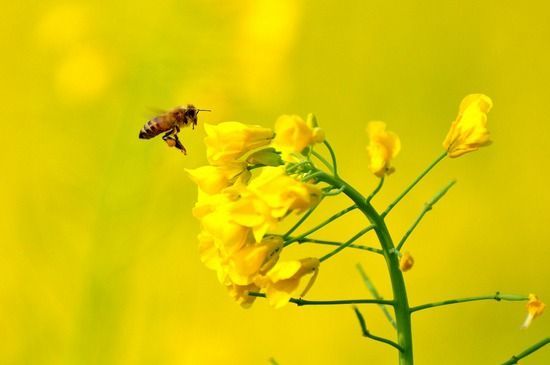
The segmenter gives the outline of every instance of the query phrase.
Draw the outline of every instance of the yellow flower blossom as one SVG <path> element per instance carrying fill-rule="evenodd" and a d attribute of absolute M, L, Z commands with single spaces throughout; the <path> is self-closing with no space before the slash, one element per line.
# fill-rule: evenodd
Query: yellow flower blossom
<path fill-rule="evenodd" d="M 369 168 L 377 177 L 382 177 L 386 174 L 390 174 L 395 170 L 390 164 L 391 160 L 397 156 L 401 148 L 400 138 L 394 133 L 386 130 L 386 123 L 378 121 L 372 121 L 367 126 L 367 132 L 370 142 L 367 148 L 370 160 Z"/>
<path fill-rule="evenodd" d="M 408 271 L 413 267 L 414 263 L 414 259 L 410 253 L 409 252 L 405 252 L 402 256 L 400 260 L 400 268 L 402 272 L 404 272 Z"/>
<path fill-rule="evenodd" d="M 205 124 L 205 130 L 207 135 L 205 138 L 205 143 L 207 147 L 207 157 L 210 164 L 218 166 L 226 164 L 234 161 L 249 151 L 266 145 L 270 143 L 274 135 L 271 129 L 253 125 L 248 125 L 237 122 L 225 122 L 215 125 Z"/>
<path fill-rule="evenodd" d="M 540 300 L 539 300 L 537 296 L 533 294 L 529 294 L 529 298 L 526 306 L 527 308 L 528 314 L 522 326 L 524 328 L 529 327 L 533 319 L 537 318 L 539 316 L 543 313 L 545 308 L 545 304 Z"/>
<path fill-rule="evenodd" d="M 198 198 L 192 211 L 194 217 L 198 219 L 202 219 L 206 215 L 211 213 L 218 209 L 218 207 L 226 205 L 231 202 L 234 201 L 238 198 L 238 194 L 234 191 L 229 190 L 224 191 L 224 193 L 214 194 L 208 194 L 199 189 L 198 194 Z"/>
<path fill-rule="evenodd" d="M 274 129 L 276 134 L 272 144 L 277 150 L 281 151 L 283 160 L 288 161 L 295 161 L 299 153 L 300 153 L 309 145 L 315 143 L 324 141 L 324 134 L 320 128 L 312 128 L 300 117 L 296 115 L 283 115 L 276 120 Z"/>
<path fill-rule="evenodd" d="M 186 171 L 194 182 L 198 185 L 201 190 L 209 194 L 215 194 L 234 183 L 237 177 L 243 174 L 249 174 L 246 162 L 232 162 L 221 166 L 213 166 L 209 165 L 200 167 L 195 169 L 186 169 Z"/>
<path fill-rule="evenodd" d="M 290 176 L 286 175 L 284 167 L 267 167 L 263 168 L 261 174 L 251 181 L 246 190 L 253 192 L 256 196 L 261 197 L 272 210 L 272 216 L 276 218 L 282 218 L 290 211 L 294 211 L 298 213 L 305 211 L 317 203 L 321 195 L 321 190 L 316 186 L 312 184 L 301 182 Z"/>
<path fill-rule="evenodd" d="M 219 209 L 203 217 L 201 221 L 204 232 L 205 231 L 212 236 L 215 246 L 225 255 L 230 255 L 236 252 L 244 246 L 247 242 L 251 242 L 252 237 L 250 228 L 241 225 L 233 221 L 227 211 L 223 209 Z"/>
<path fill-rule="evenodd" d="M 209 269 L 216 271 L 218 279 L 222 284 L 229 284 L 226 265 L 224 265 L 224 259 L 223 255 L 220 251 L 216 246 L 214 237 L 206 231 L 201 231 L 198 236 L 199 244 L 199 256 L 202 263 Z"/>
<path fill-rule="evenodd" d="M 250 292 L 256 292 L 260 289 L 256 284 L 244 285 L 230 284 L 226 286 L 226 287 L 231 297 L 244 308 L 248 308 L 252 305 L 256 298 L 247 294 Z"/>
<path fill-rule="evenodd" d="M 228 274 L 230 281 L 238 285 L 248 285 L 252 283 L 256 275 L 267 272 L 276 262 L 283 244 L 282 238 L 278 236 L 269 236 L 264 238 L 261 243 L 257 243 L 249 244 L 233 254 L 228 260 Z"/>
<path fill-rule="evenodd" d="M 260 242 L 267 231 L 275 227 L 278 220 L 272 215 L 272 209 L 261 199 L 255 195 L 247 194 L 229 206 L 229 211 L 230 219 L 234 222 L 245 227 L 252 229 L 253 235 L 256 242 Z"/>
<path fill-rule="evenodd" d="M 487 128 L 487 114 L 491 109 L 493 105 L 492 101 L 488 96 L 481 94 L 470 94 L 463 99 L 460 105 L 458 115 L 456 119 L 452 124 L 450 129 L 443 143 L 444 148 L 448 151 L 448 157 L 458 157 L 468 152 L 474 151 L 491 143 L 488 129 Z"/>
<path fill-rule="evenodd" d="M 258 285 L 265 290 L 269 304 L 276 308 L 280 308 L 288 303 L 293 294 L 298 288 L 302 279 L 309 274 L 313 274 L 305 288 L 302 292 L 300 296 L 304 296 L 313 284 L 317 275 L 320 262 L 317 258 L 307 258 L 297 261 L 278 262 L 264 277 L 258 279 Z"/>

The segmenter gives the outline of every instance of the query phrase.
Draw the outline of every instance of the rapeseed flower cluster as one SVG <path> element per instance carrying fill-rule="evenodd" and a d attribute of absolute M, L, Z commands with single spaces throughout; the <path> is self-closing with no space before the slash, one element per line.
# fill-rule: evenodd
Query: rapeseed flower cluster
<path fill-rule="evenodd" d="M 314 280 L 320 263 L 317 257 L 291 261 L 279 261 L 284 242 L 282 237 L 268 234 L 288 215 L 302 213 L 318 203 L 322 192 L 314 183 L 301 181 L 300 176 L 288 174 L 288 164 L 299 162 L 304 159 L 303 151 L 309 146 L 322 140 L 322 131 L 297 116 L 282 116 L 276 121 L 274 129 L 234 122 L 226 122 L 215 125 L 205 125 L 206 136 L 205 141 L 209 165 L 186 171 L 198 186 L 198 199 L 193 211 L 194 216 L 200 220 L 202 229 L 198 237 L 201 261 L 209 268 L 216 271 L 219 280 L 227 289 L 232 297 L 244 307 L 250 306 L 255 298 L 248 292 L 264 292 L 270 304 L 277 308 L 285 305 L 300 285 L 303 278 L 309 276 Z M 306 289 L 313 283 L 311 279 Z"/>

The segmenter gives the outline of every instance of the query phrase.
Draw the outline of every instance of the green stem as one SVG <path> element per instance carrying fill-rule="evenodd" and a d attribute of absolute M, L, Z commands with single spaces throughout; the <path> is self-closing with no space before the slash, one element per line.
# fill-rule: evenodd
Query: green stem
<path fill-rule="evenodd" d="M 375 299 L 383 299 L 370 279 L 364 270 L 361 264 L 357 263 L 356 267 L 364 283 L 367 288 L 371 293 Z M 380 308 L 392 326 L 397 330 L 397 327 L 394 319 L 386 307 L 381 305 Z"/>
<path fill-rule="evenodd" d="M 279 364 L 272 356 L 269 360 L 271 364 L 272 365 L 279 365 Z"/>
<path fill-rule="evenodd" d="M 447 151 L 446 151 L 440 155 L 410 184 L 392 203 L 390 203 L 383 213 L 379 215 L 383 218 L 399 203 L 401 199 L 406 196 L 408 192 L 414 188 L 422 179 L 424 177 L 442 160 L 447 156 Z"/>
<path fill-rule="evenodd" d="M 332 251 L 320 258 L 319 261 L 322 262 L 330 258 L 351 245 L 354 242 L 368 232 L 373 229 L 374 229 L 374 225 L 369 225 L 371 226 L 366 227 L 353 236 L 353 237 Z"/>
<path fill-rule="evenodd" d="M 390 277 L 395 304 L 394 306 L 398 335 L 398 344 L 404 350 L 399 353 L 399 365 L 410 365 L 414 364 L 413 357 L 412 329 L 406 288 L 402 272 L 399 267 L 399 260 L 390 234 L 386 226 L 383 218 L 366 200 L 358 191 L 342 180 L 340 178 L 326 174 L 318 175 L 319 180 L 332 185 L 337 188 L 344 186 L 344 193 L 350 198 L 373 225 L 383 250 Z"/>
<path fill-rule="evenodd" d="M 520 354 L 512 356 L 509 360 L 505 361 L 502 365 L 509 365 L 518 364 L 519 360 L 526 357 L 531 354 L 540 349 L 549 343 L 550 343 L 550 337 L 548 337 L 533 345 L 522 352 Z"/>
<path fill-rule="evenodd" d="M 323 156 L 316 152 L 317 151 L 312 150 L 311 153 L 324 165 L 331 171 L 334 172 L 334 168 Z"/>
<path fill-rule="evenodd" d="M 400 241 L 396 248 L 399 252 L 403 246 L 410 235 L 414 230 L 423 218 L 425 214 L 432 210 L 433 207 L 448 191 L 456 182 L 455 179 L 448 184 L 441 190 L 431 199 L 427 202 L 426 202 L 422 211 L 412 225 L 407 231 Z"/>
<path fill-rule="evenodd" d="M 297 305 L 297 306 L 316 305 L 336 305 L 359 304 L 373 304 L 394 305 L 394 302 L 390 300 L 364 299 L 335 300 L 307 300 L 300 298 L 292 298 L 288 301 Z M 255 292 L 249 292 L 248 294 L 249 296 L 265 298 L 267 294 Z"/>
<path fill-rule="evenodd" d="M 417 306 L 411 307 L 410 310 L 411 313 L 426 309 L 437 307 L 468 302 L 477 301 L 489 300 L 502 301 L 527 301 L 529 296 L 519 295 L 500 294 L 500 292 L 496 292 L 495 294 L 491 295 L 480 296 L 461 298 L 448 300 L 437 302 L 429 303 Z"/>
<path fill-rule="evenodd" d="M 337 162 L 335 154 L 330 144 L 326 139 L 323 143 L 327 148 L 331 156 L 333 169 L 333 175 L 336 177 L 338 177 L 337 166 Z"/>
<path fill-rule="evenodd" d="M 388 339 L 378 336 L 371 334 L 369 330 L 367 329 L 366 322 L 363 316 L 359 310 L 355 305 L 353 308 L 359 322 L 362 331 L 362 335 L 366 337 L 389 345 L 395 348 L 401 352 L 403 352 L 403 348 L 394 342 Z"/>
<path fill-rule="evenodd" d="M 333 241 L 315 239 L 309 238 L 304 238 L 298 241 L 299 244 L 306 243 L 312 243 L 324 245 L 336 246 L 340 246 L 345 244 L 346 243 Z M 351 244 L 347 247 L 351 248 L 368 251 L 383 255 L 383 251 L 380 249 L 373 247 L 363 245 Z"/>
<path fill-rule="evenodd" d="M 367 197 L 366 202 L 369 203 L 380 190 L 382 187 L 384 183 L 384 176 L 382 176 L 379 181 L 378 185 L 377 186 L 369 196 Z"/>
<path fill-rule="evenodd" d="M 311 229 L 300 235 L 293 238 L 289 238 L 284 244 L 284 248 L 292 243 L 300 240 L 317 231 L 333 221 L 337 219 L 358 207 L 354 204 L 346 208 L 330 217 L 326 220 Z"/>
<path fill-rule="evenodd" d="M 303 223 L 315 210 L 320 204 L 324 198 L 324 196 L 321 196 L 321 197 L 317 203 L 312 207 L 298 220 L 294 226 L 293 226 L 282 236 L 283 240 L 285 240 Z"/>

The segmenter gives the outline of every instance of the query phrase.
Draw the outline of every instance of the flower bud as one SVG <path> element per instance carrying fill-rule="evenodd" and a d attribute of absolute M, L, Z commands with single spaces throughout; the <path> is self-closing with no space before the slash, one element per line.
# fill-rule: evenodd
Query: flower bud
<path fill-rule="evenodd" d="M 400 268 L 402 272 L 404 272 L 408 271 L 413 267 L 414 263 L 414 259 L 409 252 L 405 252 L 401 258 L 400 261 Z"/>

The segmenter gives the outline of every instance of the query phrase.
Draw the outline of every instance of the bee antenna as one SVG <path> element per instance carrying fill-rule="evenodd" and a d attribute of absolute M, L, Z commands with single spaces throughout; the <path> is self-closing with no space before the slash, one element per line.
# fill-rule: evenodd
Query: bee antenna
<path fill-rule="evenodd" d="M 200 112 L 201 111 L 205 111 L 210 112 L 213 110 L 205 109 L 199 109 L 196 111 Z"/>

